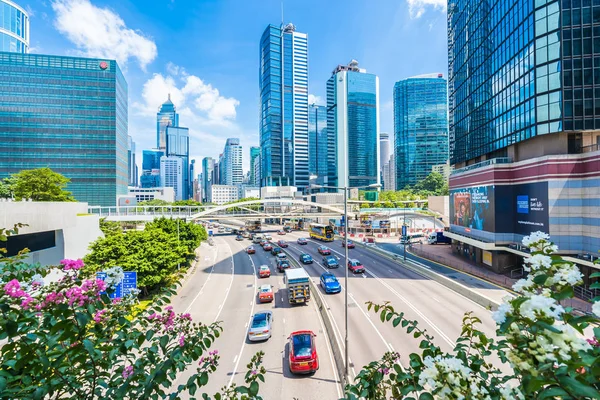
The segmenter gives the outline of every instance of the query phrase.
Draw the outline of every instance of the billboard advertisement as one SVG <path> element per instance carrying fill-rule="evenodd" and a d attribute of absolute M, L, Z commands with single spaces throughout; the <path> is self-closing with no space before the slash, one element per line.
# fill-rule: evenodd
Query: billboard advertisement
<path fill-rule="evenodd" d="M 527 235 L 535 231 L 549 232 L 548 197 L 548 182 L 537 182 L 524 184 L 497 186 L 484 186 L 451 190 L 450 196 L 450 224 L 468 228 L 497 233 L 515 233 L 523 235 Z"/>

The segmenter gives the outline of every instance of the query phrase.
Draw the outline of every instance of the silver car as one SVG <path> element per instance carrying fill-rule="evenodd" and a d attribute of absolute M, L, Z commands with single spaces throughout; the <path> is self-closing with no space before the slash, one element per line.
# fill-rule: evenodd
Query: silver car
<path fill-rule="evenodd" d="M 257 341 L 268 340 L 271 336 L 273 316 L 271 311 L 262 311 L 255 314 L 252 319 L 248 333 L 248 341 Z"/>

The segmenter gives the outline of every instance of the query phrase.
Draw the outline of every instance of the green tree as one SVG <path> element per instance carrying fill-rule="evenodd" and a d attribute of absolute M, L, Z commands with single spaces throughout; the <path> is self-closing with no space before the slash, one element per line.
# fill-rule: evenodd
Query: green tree
<path fill-rule="evenodd" d="M 13 177 L 9 177 L 0 180 L 0 198 L 6 199 L 10 199 L 14 197 L 14 192 L 15 178 Z"/>
<path fill-rule="evenodd" d="M 15 200 L 28 199 L 35 201 L 56 201 L 60 202 L 75 201 L 70 192 L 64 189 L 71 180 L 61 174 L 53 171 L 47 167 L 29 170 L 23 170 L 13 176 L 15 179 L 14 185 L 12 186 Z"/>
<path fill-rule="evenodd" d="M 115 234 L 122 234 L 123 230 L 120 223 L 119 222 L 111 221 L 107 221 L 105 217 L 100 220 L 100 228 L 106 237 L 107 236 Z"/>
<path fill-rule="evenodd" d="M 169 219 L 170 218 L 161 217 L 147 224 L 146 225 L 145 229 L 159 229 L 176 238 L 179 236 L 179 241 L 187 248 L 188 252 L 192 254 L 192 259 L 194 254 L 195 249 L 199 246 L 201 242 L 208 239 L 207 233 L 203 225 L 200 225 L 193 222 L 187 222 L 184 220 Z"/>
<path fill-rule="evenodd" d="M 414 191 L 423 191 L 430 192 L 434 194 L 439 194 L 443 192 L 445 186 L 447 186 L 447 182 L 441 174 L 437 172 L 432 172 L 424 179 L 418 182 L 413 188 Z"/>

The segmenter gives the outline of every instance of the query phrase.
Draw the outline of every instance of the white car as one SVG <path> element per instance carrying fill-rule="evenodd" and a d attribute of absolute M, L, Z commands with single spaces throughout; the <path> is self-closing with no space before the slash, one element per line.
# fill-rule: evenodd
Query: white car
<path fill-rule="evenodd" d="M 272 236 L 268 235 L 265 235 L 265 240 L 272 240 Z"/>

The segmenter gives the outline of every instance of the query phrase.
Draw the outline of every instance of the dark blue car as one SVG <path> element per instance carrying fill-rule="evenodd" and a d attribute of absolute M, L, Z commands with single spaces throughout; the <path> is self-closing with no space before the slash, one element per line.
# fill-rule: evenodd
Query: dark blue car
<path fill-rule="evenodd" d="M 313 262 L 313 261 L 312 257 L 308 254 L 302 253 L 299 258 L 302 263 L 305 264 L 312 264 Z"/>
<path fill-rule="evenodd" d="M 326 293 L 339 293 L 341 290 L 341 286 L 337 279 L 333 274 L 329 273 L 323 273 L 320 278 L 320 284 Z"/>
<path fill-rule="evenodd" d="M 335 256 L 328 256 L 323 258 L 323 265 L 328 268 L 337 268 L 339 267 L 339 263 Z"/>

